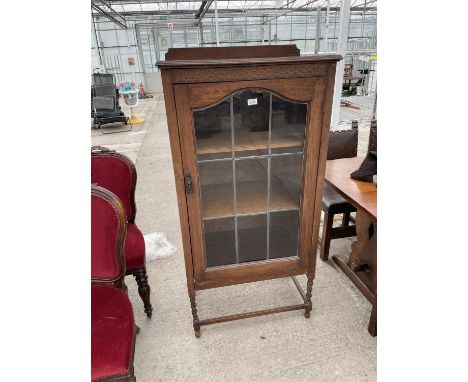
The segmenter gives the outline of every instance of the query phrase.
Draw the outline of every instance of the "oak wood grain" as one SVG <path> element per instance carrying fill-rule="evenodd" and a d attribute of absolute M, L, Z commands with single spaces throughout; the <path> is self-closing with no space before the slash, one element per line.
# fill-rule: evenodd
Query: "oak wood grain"
<path fill-rule="evenodd" d="M 259 48 L 212 48 L 208 50 L 173 50 L 166 57 L 166 61 L 157 63 L 162 73 L 176 184 L 183 241 L 188 288 L 196 337 L 200 337 L 200 325 L 224 321 L 226 317 L 199 321 L 195 298 L 195 290 L 205 289 L 303 274 L 307 274 L 307 289 L 304 300 L 305 317 L 310 317 L 312 284 L 314 278 L 323 182 L 324 177 L 336 62 L 342 58 L 337 55 L 322 55 L 299 57 L 296 47 L 270 47 Z M 290 196 L 287 189 L 272 187 L 271 200 L 273 208 L 299 208 L 299 219 L 297 256 L 285 257 L 218 266 L 206 267 L 202 203 L 205 207 L 205 217 L 219 217 L 231 212 L 229 204 L 221 198 L 224 193 L 212 185 L 217 183 L 208 178 L 208 197 L 203 203 L 197 154 L 217 154 L 231 151 L 226 142 L 217 144 L 215 134 L 210 143 L 200 139 L 196 148 L 193 115 L 194 110 L 211 106 L 232 94 L 246 89 L 264 89 L 289 101 L 307 103 L 307 115 L 304 142 L 287 137 L 272 141 L 272 149 L 303 148 L 303 160 L 301 180 L 300 203 Z M 241 196 L 237 207 L 240 213 L 251 213 L 264 212 L 265 196 L 256 181 L 264 178 L 253 179 L 243 191 L 242 181 L 239 185 L 239 193 L 250 196 L 243 201 Z M 238 152 L 260 150 L 267 147 L 252 133 L 241 139 L 237 136 L 236 147 Z M 232 316 L 240 318 L 283 311 L 289 307 L 283 307 Z M 184 175 L 192 176 L 193 191 L 185 191 Z"/>
<path fill-rule="evenodd" d="M 328 184 L 334 188 L 338 192 L 347 200 L 358 208 L 362 209 L 368 213 L 373 219 L 377 220 L 377 187 L 374 183 L 369 183 L 356 180 L 350 177 L 351 173 L 359 168 L 363 160 L 362 156 L 353 158 L 346 158 L 327 161 L 326 167 L 325 178 Z"/>
<path fill-rule="evenodd" d="M 300 52 L 296 45 L 290 44 L 283 44 L 285 45 L 265 46 L 253 46 L 231 47 L 213 47 L 191 48 L 170 48 L 165 56 L 165 60 L 195 60 L 232 59 L 249 58 L 299 56 Z"/>
<path fill-rule="evenodd" d="M 274 80 L 262 80 L 248 81 L 226 82 L 195 84 L 189 85 L 191 100 L 191 108 L 203 108 L 209 106 L 218 102 L 230 95 L 241 90 L 254 88 L 259 89 L 265 89 L 277 94 L 283 98 L 297 102 L 307 102 L 311 100 L 317 79 L 316 78 L 296 79 L 280 79 Z"/>

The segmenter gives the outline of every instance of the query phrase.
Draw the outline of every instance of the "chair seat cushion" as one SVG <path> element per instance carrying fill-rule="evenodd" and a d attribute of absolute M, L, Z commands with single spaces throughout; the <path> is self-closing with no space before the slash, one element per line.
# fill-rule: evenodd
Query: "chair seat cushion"
<path fill-rule="evenodd" d="M 127 294 L 120 289 L 108 284 L 93 284 L 91 287 L 91 376 L 93 381 L 110 376 L 126 374 L 129 370 L 133 362 L 134 340 L 134 332 L 135 328 L 133 310 Z"/>
<path fill-rule="evenodd" d="M 126 265 L 126 273 L 143 268 L 145 265 L 145 244 L 143 236 L 141 232 L 138 227 L 134 224 L 127 224 L 127 232 L 124 249 L 125 253 Z"/>
<path fill-rule="evenodd" d="M 322 205 L 322 209 L 327 212 L 336 214 L 338 213 L 353 212 L 357 211 L 355 207 L 344 199 L 341 195 L 325 182 L 323 192 Z"/>

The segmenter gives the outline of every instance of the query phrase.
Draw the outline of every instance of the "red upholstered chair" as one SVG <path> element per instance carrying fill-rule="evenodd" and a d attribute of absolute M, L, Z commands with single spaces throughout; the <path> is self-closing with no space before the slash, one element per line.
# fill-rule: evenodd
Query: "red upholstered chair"
<path fill-rule="evenodd" d="M 91 355 L 91 381 L 122 381 L 135 382 L 133 363 L 136 329 L 134 319 L 133 309 L 127 294 L 124 282 L 125 270 L 123 247 L 126 231 L 126 219 L 123 206 L 116 196 L 107 190 L 100 187 L 92 187 L 91 194 Z"/>
<path fill-rule="evenodd" d="M 138 291 L 144 305 L 144 310 L 148 317 L 152 316 L 152 306 L 150 300 L 150 289 L 145 264 L 145 245 L 143 235 L 135 223 L 136 208 L 135 203 L 135 190 L 137 178 L 136 170 L 132 161 L 124 155 L 104 147 L 98 146 L 91 147 L 91 179 L 92 183 L 105 188 L 112 192 L 120 199 L 124 206 L 127 220 L 127 233 L 124 248 L 126 267 L 126 275 L 132 274 L 135 278 L 138 285 Z"/>

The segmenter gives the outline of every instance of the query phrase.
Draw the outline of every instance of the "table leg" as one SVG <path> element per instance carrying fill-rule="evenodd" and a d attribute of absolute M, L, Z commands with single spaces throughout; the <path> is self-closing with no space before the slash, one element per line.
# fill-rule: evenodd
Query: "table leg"
<path fill-rule="evenodd" d="M 352 244 L 352 252 L 348 259 L 348 266 L 355 272 L 368 270 L 370 277 L 371 285 L 371 289 L 375 291 L 377 287 L 377 225 L 363 210 L 358 209 L 356 213 L 356 225 L 357 241 Z"/>
<path fill-rule="evenodd" d="M 375 337 L 377 330 L 377 224 L 363 211 L 358 209 L 356 216 L 356 224 L 357 240 L 352 246 L 352 251 L 347 260 L 338 256 L 331 257 L 335 262 L 358 288 L 373 306 L 368 329 L 371 335 Z"/>

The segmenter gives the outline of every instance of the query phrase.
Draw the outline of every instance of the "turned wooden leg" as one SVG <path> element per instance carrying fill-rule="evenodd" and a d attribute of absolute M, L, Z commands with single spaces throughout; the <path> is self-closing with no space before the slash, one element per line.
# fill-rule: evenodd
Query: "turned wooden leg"
<path fill-rule="evenodd" d="M 334 214 L 331 214 L 325 211 L 324 215 L 324 219 L 322 237 L 321 244 L 320 257 L 322 261 L 327 261 L 328 259 L 330 244 L 331 240 Z"/>
<path fill-rule="evenodd" d="M 130 372 L 130 376 L 128 380 L 130 382 L 136 382 L 136 378 L 134 374 L 134 367 L 132 366 L 129 372 Z"/>
<path fill-rule="evenodd" d="M 312 309 L 311 295 L 312 291 L 313 278 L 312 274 L 308 273 L 307 276 L 307 286 L 305 304 L 305 318 L 310 318 L 310 313 Z"/>
<path fill-rule="evenodd" d="M 375 337 L 377 334 L 377 298 L 376 296 L 375 300 L 374 304 L 373 304 L 370 318 L 368 327 L 368 331 L 371 336 Z"/>
<path fill-rule="evenodd" d="M 345 227 L 349 226 L 350 220 L 350 212 L 345 212 L 347 213 L 343 213 L 342 220 L 342 226 Z"/>
<path fill-rule="evenodd" d="M 145 267 L 134 272 L 133 274 L 135 278 L 138 285 L 138 292 L 144 304 L 144 309 L 147 316 L 151 319 L 152 313 L 152 306 L 150 300 L 150 287 L 148 283 L 148 279 Z"/>
<path fill-rule="evenodd" d="M 195 292 L 194 294 L 189 296 L 190 298 L 191 307 L 193 318 L 193 326 L 195 333 L 196 338 L 200 338 L 201 334 L 200 329 L 200 324 L 199 320 L 198 315 L 195 298 Z"/>

